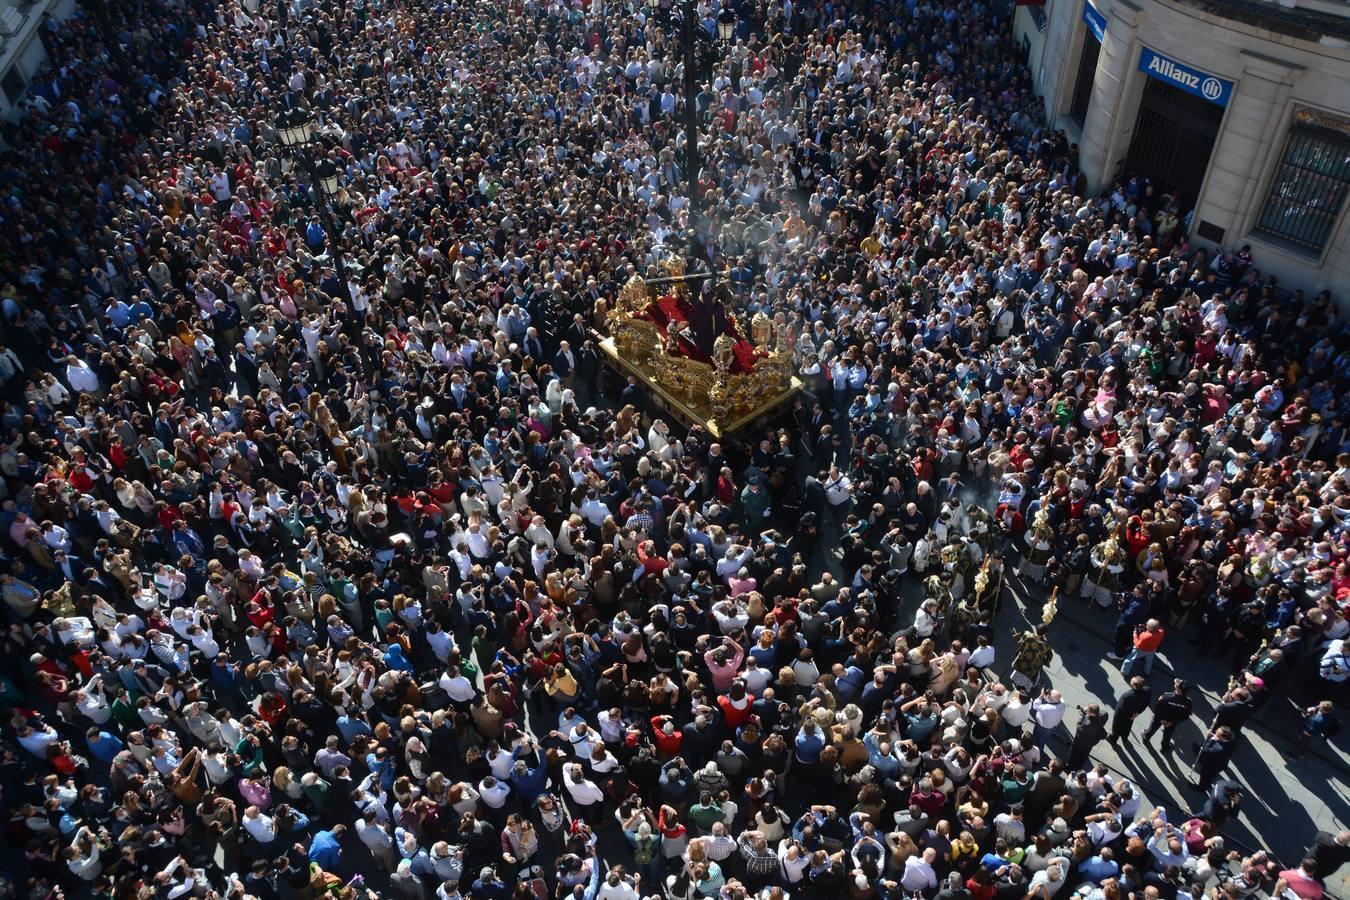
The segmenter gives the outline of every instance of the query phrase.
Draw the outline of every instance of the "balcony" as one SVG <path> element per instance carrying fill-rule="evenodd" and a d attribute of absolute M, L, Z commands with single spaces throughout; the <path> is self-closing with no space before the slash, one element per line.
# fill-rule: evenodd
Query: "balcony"
<path fill-rule="evenodd" d="M 1350 46 L 1350 3 L 1345 0 L 1180 0 L 1214 15 L 1306 41 L 1336 46 Z"/>

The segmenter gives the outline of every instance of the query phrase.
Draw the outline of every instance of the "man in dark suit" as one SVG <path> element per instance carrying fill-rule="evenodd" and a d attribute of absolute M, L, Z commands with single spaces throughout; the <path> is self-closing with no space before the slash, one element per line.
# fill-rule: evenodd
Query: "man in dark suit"
<path fill-rule="evenodd" d="M 802 513 L 813 513 L 818 517 L 823 516 L 827 504 L 827 500 L 824 484 L 827 474 L 822 471 L 813 476 L 809 475 L 804 480 L 801 507 Z"/>
<path fill-rule="evenodd" d="M 636 376 L 630 375 L 627 380 L 627 384 L 620 394 L 620 405 L 631 405 L 640 412 L 646 409 L 646 396 Z"/>
<path fill-rule="evenodd" d="M 576 358 L 571 349 L 570 341 L 564 340 L 560 342 L 558 352 L 553 356 L 552 365 L 554 370 L 562 380 L 564 384 L 570 386 L 573 381 L 573 377 L 576 367 Z"/>
<path fill-rule="evenodd" d="M 573 317 L 571 323 L 562 331 L 561 338 L 572 347 L 583 347 L 590 336 L 582 314 L 577 312 Z"/>
<path fill-rule="evenodd" d="M 582 343 L 580 351 L 577 355 L 576 386 L 580 395 L 585 397 L 587 401 L 600 389 L 599 383 L 601 370 L 600 354 L 593 341 L 587 339 Z"/>
<path fill-rule="evenodd" d="M 524 353 L 528 355 L 537 361 L 541 361 L 545 359 L 544 350 L 544 346 L 536 328 L 531 325 L 527 330 L 522 349 Z"/>
<path fill-rule="evenodd" d="M 66 582 L 76 585 L 82 585 L 87 564 L 84 560 L 77 556 L 70 555 L 60 549 L 53 552 L 53 558 L 58 574 L 62 576 Z"/>
<path fill-rule="evenodd" d="M 1106 736 L 1109 716 L 1095 703 L 1081 709 L 1081 717 L 1076 728 L 1067 761 L 1068 767 L 1072 772 L 1082 768 L 1089 759 L 1092 750 L 1101 739 Z"/>
<path fill-rule="evenodd" d="M 119 602 L 120 586 L 109 581 L 103 574 L 93 567 L 85 567 L 82 571 L 82 587 L 88 593 L 101 597 L 113 605 Z"/>
<path fill-rule="evenodd" d="M 234 367 L 238 388 L 241 395 L 249 395 L 256 394 L 259 386 L 258 375 L 258 363 L 251 350 L 240 343 L 235 346 L 235 356 Z"/>
<path fill-rule="evenodd" d="M 1114 745 L 1118 746 L 1122 740 L 1128 745 L 1133 722 L 1136 717 L 1148 709 L 1152 698 L 1146 679 L 1142 676 L 1136 676 L 1130 679 L 1129 688 L 1118 700 L 1108 740 Z"/>
<path fill-rule="evenodd" d="M 829 419 L 826 415 L 820 403 L 816 402 L 809 411 L 805 412 L 801 426 L 803 437 L 803 444 L 807 449 L 807 453 L 814 459 L 818 441 L 824 428 L 829 425 Z"/>

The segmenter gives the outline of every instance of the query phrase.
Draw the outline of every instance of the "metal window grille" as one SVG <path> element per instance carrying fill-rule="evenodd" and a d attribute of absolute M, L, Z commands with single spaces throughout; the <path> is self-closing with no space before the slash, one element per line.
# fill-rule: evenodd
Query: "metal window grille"
<path fill-rule="evenodd" d="M 1282 161 L 1274 176 L 1255 231 L 1297 249 L 1314 255 L 1319 254 L 1329 241 L 1350 184 L 1350 137 L 1319 127 L 1296 126 L 1290 133 Z"/>

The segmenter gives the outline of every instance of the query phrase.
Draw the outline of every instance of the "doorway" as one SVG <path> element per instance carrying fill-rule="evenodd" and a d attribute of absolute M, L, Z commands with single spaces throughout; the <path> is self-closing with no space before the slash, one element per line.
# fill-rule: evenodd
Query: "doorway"
<path fill-rule="evenodd" d="M 1090 30 L 1085 29 L 1074 91 L 1068 115 L 1079 125 L 1080 129 L 1084 126 L 1091 100 L 1092 91 L 1099 58 L 1101 45 Z"/>
<path fill-rule="evenodd" d="M 1224 108 L 1181 90 L 1156 78 L 1147 78 L 1138 116 L 1125 165 L 1125 174 L 1147 177 L 1152 183 L 1157 194 L 1170 193 L 1176 197 L 1183 211 L 1194 208 L 1222 120 Z"/>

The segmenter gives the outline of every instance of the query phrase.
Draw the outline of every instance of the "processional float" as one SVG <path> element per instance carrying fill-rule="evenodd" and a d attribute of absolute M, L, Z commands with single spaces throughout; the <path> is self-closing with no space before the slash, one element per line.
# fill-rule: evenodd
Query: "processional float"
<path fill-rule="evenodd" d="M 623 375 L 633 375 L 646 388 L 653 401 L 687 425 L 700 424 L 717 440 L 762 421 L 789 402 L 804 386 L 793 374 L 793 353 L 785 314 L 756 312 L 746 324 L 744 316 L 723 313 L 715 340 L 707 353 L 699 347 L 692 321 L 697 312 L 694 304 L 705 302 L 691 297 L 689 286 L 714 277 L 704 274 L 686 275 L 684 261 L 672 258 L 661 263 L 665 277 L 648 280 L 635 274 L 627 281 L 613 304 L 606 309 L 599 343 L 609 365 Z"/>

